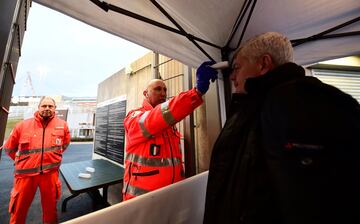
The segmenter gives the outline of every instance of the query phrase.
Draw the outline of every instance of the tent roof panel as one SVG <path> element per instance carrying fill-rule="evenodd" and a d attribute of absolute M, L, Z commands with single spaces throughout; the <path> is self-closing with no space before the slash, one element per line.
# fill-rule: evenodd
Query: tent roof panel
<path fill-rule="evenodd" d="M 323 0 L 294 0 L 290 1 L 276 0 L 269 1 L 259 0 L 256 4 L 245 32 L 243 40 L 255 35 L 269 31 L 276 31 L 284 33 L 291 39 L 298 39 L 314 35 L 360 16 L 360 2 L 356 0 L 335 0 L 331 1 Z M 111 11 L 106 12 L 88 0 L 51 0 L 34 0 L 34 1 L 63 13 L 88 24 L 123 38 L 195 67 L 209 58 L 202 52 L 186 37 L 124 15 Z M 222 47 L 226 44 L 241 9 L 246 0 L 199 0 L 195 1 L 189 0 L 159 0 L 157 1 L 186 32 L 195 36 Z M 295 59 L 297 63 L 306 64 L 317 62 L 321 60 L 356 54 L 360 54 L 360 35 L 349 37 L 343 37 L 316 41 L 303 44 L 295 47 Z M 172 28 L 177 27 L 153 5 L 151 1 L 107 0 L 108 3 L 156 21 Z M 215 60 L 221 60 L 221 53 L 220 49 L 197 42 Z M 360 31 L 360 21 L 332 33 Z M 236 47 L 245 22 L 246 16 L 240 26 L 230 46 Z"/>

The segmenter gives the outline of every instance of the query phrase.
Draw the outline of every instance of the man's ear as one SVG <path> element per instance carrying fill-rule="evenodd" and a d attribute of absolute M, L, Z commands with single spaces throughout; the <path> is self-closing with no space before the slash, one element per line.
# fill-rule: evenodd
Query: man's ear
<path fill-rule="evenodd" d="M 261 67 L 260 74 L 262 75 L 270 71 L 274 68 L 274 66 L 272 58 L 269 54 L 264 54 L 261 58 Z"/>
<path fill-rule="evenodd" d="M 143 95 L 147 98 L 148 97 L 147 90 L 144 90 L 143 93 Z"/>

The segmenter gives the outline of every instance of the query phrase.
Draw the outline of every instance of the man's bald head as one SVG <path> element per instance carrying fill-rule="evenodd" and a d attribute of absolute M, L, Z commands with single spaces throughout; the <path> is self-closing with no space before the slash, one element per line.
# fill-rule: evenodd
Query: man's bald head
<path fill-rule="evenodd" d="M 166 96 L 167 88 L 164 81 L 160 79 L 153 79 L 149 81 L 149 82 L 146 89 L 143 92 L 143 94 L 147 100 L 153 107 L 166 101 Z"/>

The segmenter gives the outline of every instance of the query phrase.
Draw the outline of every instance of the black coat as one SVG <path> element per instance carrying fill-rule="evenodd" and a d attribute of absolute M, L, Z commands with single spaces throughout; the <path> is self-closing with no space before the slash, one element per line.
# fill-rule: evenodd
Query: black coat
<path fill-rule="evenodd" d="M 303 68 L 292 63 L 287 63 L 262 76 L 248 79 L 245 86 L 248 94 L 233 94 L 230 115 L 214 146 L 211 159 L 206 196 L 204 223 L 282 224 L 343 223 L 360 223 L 357 209 L 359 204 L 360 152 L 359 142 L 360 128 L 360 107 L 356 100 L 334 87 L 323 83 L 314 77 L 306 77 Z"/>

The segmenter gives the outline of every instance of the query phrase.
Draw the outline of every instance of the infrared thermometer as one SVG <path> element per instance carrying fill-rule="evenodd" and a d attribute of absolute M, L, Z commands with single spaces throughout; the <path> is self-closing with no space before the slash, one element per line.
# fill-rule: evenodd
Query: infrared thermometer
<path fill-rule="evenodd" d="M 211 68 L 218 69 L 224 69 L 229 67 L 229 62 L 227 61 L 222 61 L 217 63 L 216 63 L 210 66 Z"/>

